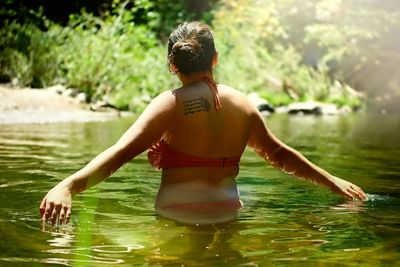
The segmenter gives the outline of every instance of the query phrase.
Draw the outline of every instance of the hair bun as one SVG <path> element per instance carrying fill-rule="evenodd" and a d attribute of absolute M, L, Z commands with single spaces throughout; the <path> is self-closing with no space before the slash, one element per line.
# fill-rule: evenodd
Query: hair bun
<path fill-rule="evenodd" d="M 188 39 L 180 41 L 179 41 L 174 44 L 172 48 L 171 58 L 175 64 L 180 65 L 179 63 L 184 62 L 182 61 L 187 61 L 188 63 L 195 64 L 200 53 L 199 49 L 199 45 L 197 41 L 193 39 Z"/>
<path fill-rule="evenodd" d="M 178 71 L 183 74 L 188 75 L 194 73 L 202 72 L 211 70 L 213 58 L 216 52 L 213 37 L 210 29 L 206 24 L 199 22 L 191 22 L 189 23 L 184 23 L 178 26 L 176 30 L 170 35 L 168 43 L 168 55 L 169 63 L 175 65 Z"/>

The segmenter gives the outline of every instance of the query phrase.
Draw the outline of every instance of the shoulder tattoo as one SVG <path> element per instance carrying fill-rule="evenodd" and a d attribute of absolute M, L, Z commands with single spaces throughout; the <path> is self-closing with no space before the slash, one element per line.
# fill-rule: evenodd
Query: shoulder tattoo
<path fill-rule="evenodd" d="M 203 97 L 198 97 L 200 98 L 196 98 L 188 100 L 183 101 L 183 103 L 184 115 L 188 115 L 193 114 L 199 112 L 209 112 L 210 108 L 210 102 L 206 99 Z"/>

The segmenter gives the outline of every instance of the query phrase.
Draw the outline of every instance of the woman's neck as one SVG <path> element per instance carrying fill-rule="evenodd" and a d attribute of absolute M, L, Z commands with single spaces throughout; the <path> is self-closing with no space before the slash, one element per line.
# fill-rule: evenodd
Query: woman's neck
<path fill-rule="evenodd" d="M 207 72 L 197 73 L 189 75 L 179 74 L 178 72 L 178 76 L 183 86 L 184 86 L 198 82 L 203 81 L 204 81 L 204 78 L 208 77 L 212 79 L 213 79 L 213 75 L 211 71 Z"/>

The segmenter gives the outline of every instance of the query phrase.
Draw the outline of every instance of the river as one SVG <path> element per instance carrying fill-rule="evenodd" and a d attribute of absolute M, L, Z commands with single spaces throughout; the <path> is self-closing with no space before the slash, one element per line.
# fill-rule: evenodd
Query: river
<path fill-rule="evenodd" d="M 400 265 L 400 120 L 398 115 L 373 115 L 360 113 L 347 116 L 290 116 L 277 114 L 266 118 L 268 125 L 275 135 L 325 169 L 362 187 L 369 197 L 367 202 L 347 201 L 323 188 L 295 178 L 276 170 L 250 150 L 246 151 L 241 162 L 241 170 L 237 180 L 244 205 L 235 221 L 223 225 L 201 226 L 185 226 L 156 216 L 153 206 L 160 180 L 160 173 L 152 169 L 143 155 L 133 160 L 104 182 L 75 197 L 71 223 L 65 226 L 44 225 L 40 222 L 38 208 L 41 200 L 47 191 L 60 180 L 77 170 L 110 145 L 133 123 L 134 117 L 102 122 L 20 125 L 0 125 L 0 266 L 40 266 L 44 265 L 91 266 L 210 266 L 334 265 L 391 266 Z"/>

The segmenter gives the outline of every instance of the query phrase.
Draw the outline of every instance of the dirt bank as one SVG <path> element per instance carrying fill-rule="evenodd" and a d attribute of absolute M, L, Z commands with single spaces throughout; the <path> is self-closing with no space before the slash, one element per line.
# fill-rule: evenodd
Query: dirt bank
<path fill-rule="evenodd" d="M 36 124 L 74 122 L 100 121 L 115 118 L 124 115 L 117 111 L 95 112 L 91 111 L 89 105 L 78 103 L 76 99 L 59 94 L 54 88 L 41 89 L 19 88 L 12 88 L 6 85 L 0 85 L 0 124 Z"/>

